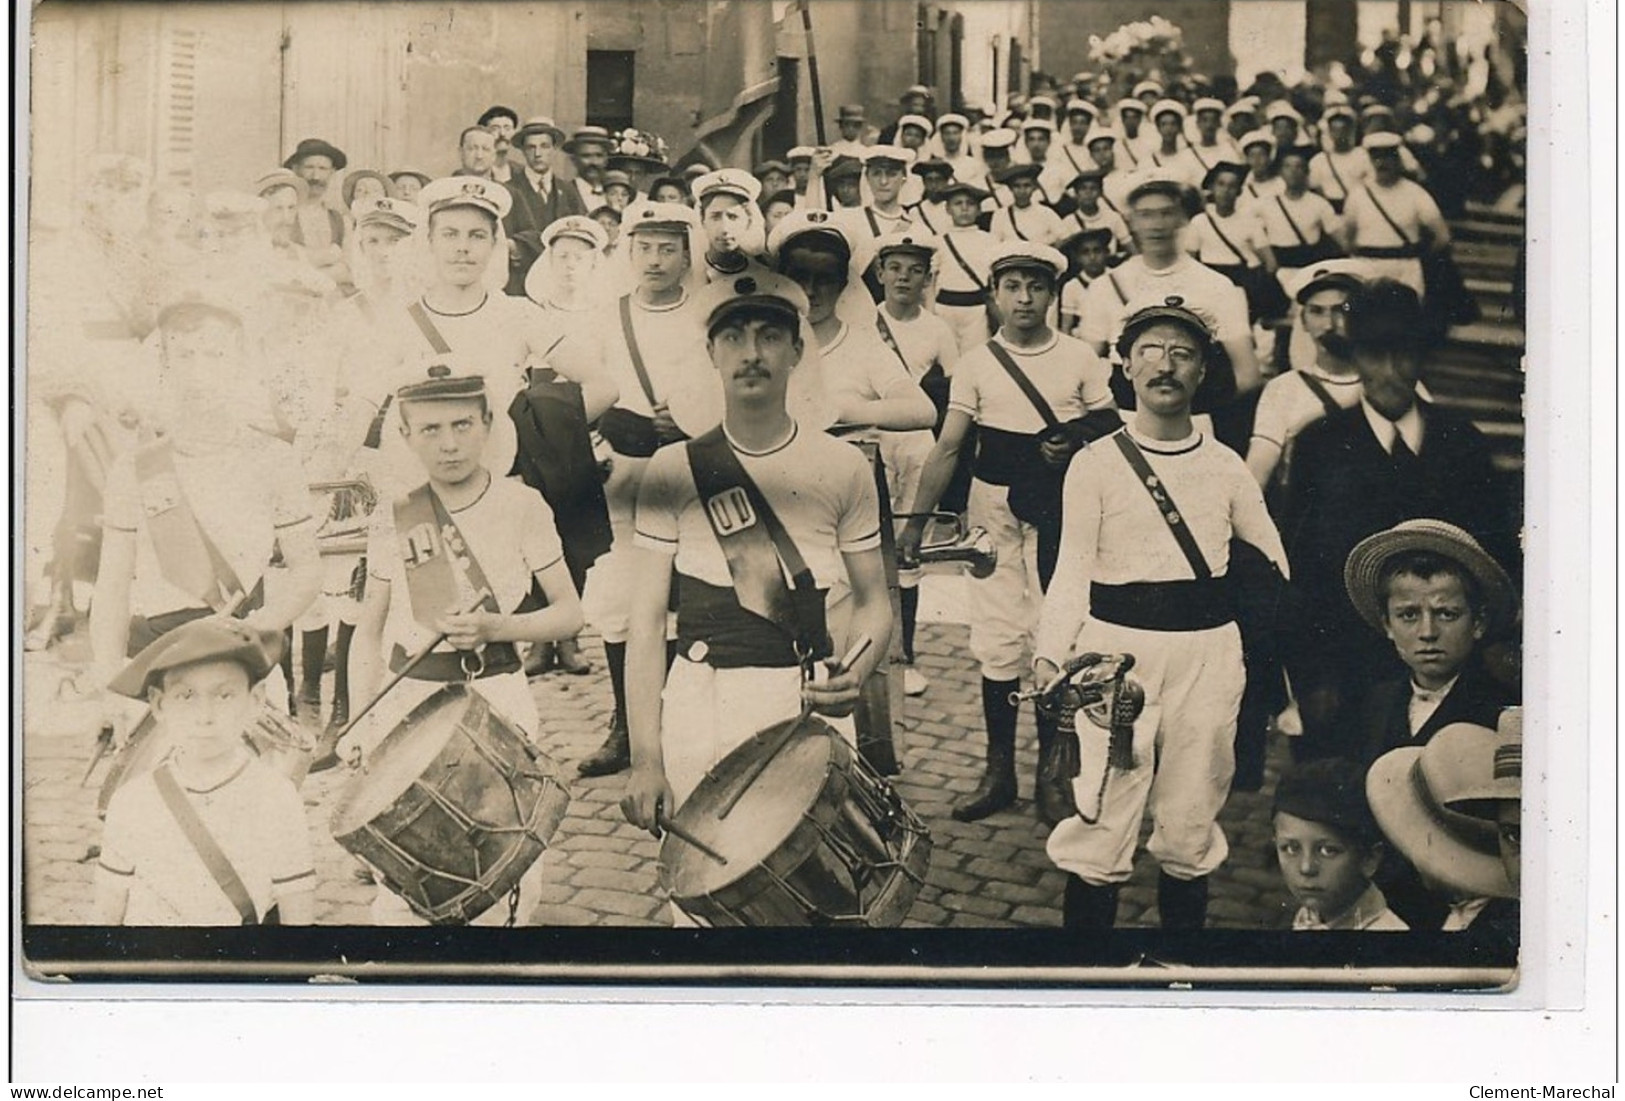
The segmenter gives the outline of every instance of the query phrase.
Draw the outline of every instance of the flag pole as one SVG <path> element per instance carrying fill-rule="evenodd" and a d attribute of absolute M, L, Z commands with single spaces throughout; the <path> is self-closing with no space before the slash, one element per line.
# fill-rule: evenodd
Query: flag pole
<path fill-rule="evenodd" d="M 810 11 L 811 0 L 800 0 L 798 5 L 806 42 L 807 58 L 813 110 L 815 117 L 815 130 L 818 147 L 827 146 L 826 124 L 822 101 L 814 36 Z"/>

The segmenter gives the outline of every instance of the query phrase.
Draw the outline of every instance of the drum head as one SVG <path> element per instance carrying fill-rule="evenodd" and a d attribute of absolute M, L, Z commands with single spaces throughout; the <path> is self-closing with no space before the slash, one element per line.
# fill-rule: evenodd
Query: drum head
<path fill-rule="evenodd" d="M 420 779 L 444 749 L 468 706 L 468 693 L 464 684 L 447 684 L 419 704 L 365 758 L 363 767 L 341 794 L 332 819 L 332 832 L 337 838 L 361 828 L 392 806 L 414 781 Z"/>
<path fill-rule="evenodd" d="M 811 716 L 787 721 L 763 731 L 733 750 L 702 780 L 675 817 L 676 824 L 728 859 L 726 866 L 670 833 L 663 845 L 661 859 L 668 871 L 670 892 L 677 898 L 692 898 L 720 890 L 756 869 L 791 836 L 822 795 L 833 763 L 838 734 L 821 719 Z M 751 775 L 757 775 L 723 818 L 718 816 Z"/>

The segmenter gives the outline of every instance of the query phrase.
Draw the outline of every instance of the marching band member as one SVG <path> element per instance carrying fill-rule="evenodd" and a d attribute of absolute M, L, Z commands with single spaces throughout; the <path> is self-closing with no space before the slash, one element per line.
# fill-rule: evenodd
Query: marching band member
<path fill-rule="evenodd" d="M 1087 142 L 1088 136 L 1096 124 L 1098 112 L 1092 103 L 1082 97 L 1075 97 L 1066 104 L 1064 115 L 1065 128 L 1060 139 L 1051 146 L 1060 155 L 1054 158 L 1075 179 L 1077 174 L 1094 167 L 1096 163 L 1089 153 Z"/>
<path fill-rule="evenodd" d="M 1051 859 L 1068 874 L 1062 925 L 1082 929 L 1109 929 L 1115 921 L 1119 888 L 1130 874 L 1142 817 L 1149 801 L 1155 823 L 1148 849 L 1162 867 L 1157 900 L 1164 929 L 1199 929 L 1205 922 L 1208 877 L 1229 852 L 1217 815 L 1227 799 L 1234 766 L 1236 720 L 1244 682 L 1241 644 L 1226 580 L 1230 539 L 1236 535 L 1258 547 L 1284 574 L 1286 557 L 1257 485 L 1235 453 L 1192 427 L 1190 405 L 1217 344 L 1212 324 L 1174 297 L 1132 312 L 1117 343 L 1137 400 L 1129 425 L 1081 452 L 1066 475 L 1060 565 L 1047 594 L 1035 638 L 1034 679 L 1049 685 L 1074 652 L 1133 653 L 1147 702 L 1133 729 L 1134 768 L 1110 771 L 1093 822 L 1074 813 L 1052 831 L 1047 846 Z M 1093 769 L 1073 781 L 1078 807 L 1095 807 L 1101 772 Z"/>
<path fill-rule="evenodd" d="M 1191 116 L 1195 133 L 1188 141 L 1186 147 L 1187 171 L 1183 174 L 1195 184 L 1220 160 L 1233 160 L 1241 155 L 1231 139 L 1220 130 L 1225 105 L 1217 98 L 1205 97 L 1196 100 L 1191 106 Z"/>
<path fill-rule="evenodd" d="M 919 198 L 907 208 L 923 229 L 932 235 L 938 235 L 951 224 L 943 203 L 943 189 L 952 181 L 953 171 L 948 162 L 934 156 L 917 162 L 911 172 L 924 184 Z"/>
<path fill-rule="evenodd" d="M 1096 279 L 1109 278 L 1108 261 L 1115 243 L 1113 231 L 1104 225 L 1079 230 L 1061 243 L 1060 249 L 1069 259 L 1076 270 L 1063 286 L 1060 298 L 1061 331 L 1072 336 L 1080 324 L 1085 308 L 1085 294 Z"/>
<path fill-rule="evenodd" d="M 1134 98 L 1126 98 L 1119 101 L 1115 108 L 1116 130 L 1120 137 L 1120 149 L 1127 171 L 1138 171 L 1148 166 L 1149 155 L 1154 148 L 1157 140 L 1155 132 L 1146 130 L 1143 125 L 1150 103 Z"/>
<path fill-rule="evenodd" d="M 650 462 L 639 494 L 627 679 L 634 763 L 621 809 L 634 824 L 650 830 L 678 809 L 710 768 L 760 729 L 797 715 L 804 706 L 829 717 L 849 716 L 864 681 L 885 658 L 892 623 L 880 546 L 878 503 L 873 475 L 858 450 L 821 432 L 802 429 L 786 409 L 788 385 L 803 351 L 802 323 L 809 303 L 788 277 L 713 282 L 704 290 L 696 311 L 703 316 L 707 348 L 723 389 L 726 411 L 721 425 L 683 446 L 662 449 Z M 853 590 L 851 635 L 871 641 L 852 666 L 820 680 L 805 674 L 834 653 L 823 605 L 826 591 L 843 577 Z M 679 654 L 667 673 L 664 650 L 666 611 L 674 576 L 677 589 Z"/>
<path fill-rule="evenodd" d="M 744 169 L 725 168 L 702 176 L 693 182 L 692 191 L 706 239 L 703 274 L 706 282 L 746 275 L 760 275 L 770 270 L 753 256 L 762 252 L 766 242 L 761 213 L 756 204 L 762 193 L 762 184 Z"/>
<path fill-rule="evenodd" d="M 1188 145 L 1183 136 L 1187 111 L 1185 105 L 1177 100 L 1167 99 L 1156 102 L 1151 109 L 1150 114 L 1157 140 L 1147 155 L 1149 169 L 1170 175 L 1194 187 L 1198 184 L 1200 177 L 1193 177 L 1191 163 L 1187 153 Z"/>
<path fill-rule="evenodd" d="M 970 124 L 964 115 L 956 113 L 947 113 L 937 118 L 933 153 L 949 164 L 954 179 L 971 180 L 979 167 L 973 146 L 967 139 Z"/>
<path fill-rule="evenodd" d="M 632 551 L 634 508 L 645 467 L 660 447 L 704 432 L 717 421 L 710 393 L 715 381 L 705 375 L 700 328 L 687 287 L 700 226 L 698 215 L 684 205 L 642 202 L 629 209 L 629 257 L 638 281 L 633 289 L 599 311 L 593 323 L 560 348 L 551 361 L 573 375 L 599 370 L 614 381 L 619 397 L 599 421 L 599 429 L 611 451 L 611 467 L 605 490 L 614 542 L 610 552 L 598 560 L 589 576 L 586 603 L 589 616 L 603 637 L 616 709 L 604 746 L 577 766 L 583 776 L 601 776 L 624 770 L 629 762 L 625 670 L 629 607 L 636 556 Z"/>
<path fill-rule="evenodd" d="M 992 253 L 998 246 L 992 235 L 976 225 L 988 193 L 971 182 L 953 181 L 942 192 L 944 206 L 953 225 L 939 236 L 943 253 L 938 269 L 933 312 L 945 320 L 956 336 L 961 351 L 985 342 L 990 335 L 988 314 L 989 290 L 987 278 Z"/>
<path fill-rule="evenodd" d="M 245 386 L 254 364 L 243 304 L 210 285 L 170 302 L 159 313 L 161 393 L 172 413 L 164 433 L 120 457 L 109 473 L 104 505 L 102 554 L 89 621 L 96 684 L 108 684 L 127 659 L 178 625 L 212 614 L 237 615 L 257 629 L 280 632 L 289 627 L 315 598 L 322 582 L 310 508 L 308 478 L 292 445 L 250 424 L 253 411 L 243 406 L 257 390 Z M 280 547 L 285 567 L 283 582 L 268 592 L 264 583 L 274 544 Z M 121 737 L 131 716 L 121 702 L 108 699 L 107 718 Z M 270 697 L 280 703 L 286 694 L 273 690 Z"/>
<path fill-rule="evenodd" d="M 1256 130 L 1244 137 L 1238 143 L 1249 170 L 1244 185 L 1240 205 L 1247 207 L 1270 198 L 1284 189 L 1284 184 L 1276 173 L 1275 151 L 1276 147 L 1274 139 L 1268 131 Z"/>
<path fill-rule="evenodd" d="M 1325 198 L 1340 216 L 1350 192 L 1370 178 L 1371 163 L 1365 150 L 1356 144 L 1356 115 L 1352 107 L 1345 103 L 1328 106 L 1323 114 L 1327 143 L 1310 161 L 1310 187 Z"/>
<path fill-rule="evenodd" d="M 995 239 L 1001 242 L 1020 241 L 1052 246 L 1066 235 L 1064 223 L 1051 207 L 1034 201 L 1043 169 L 1039 164 L 1028 163 L 1009 166 L 997 174 L 997 181 L 1009 188 L 1013 201 L 994 215 L 989 230 Z"/>
<path fill-rule="evenodd" d="M 367 553 L 369 577 L 353 654 L 352 680 L 371 699 L 390 673 L 406 675 L 336 747 L 341 760 L 363 759 L 419 704 L 448 683 L 466 683 L 534 743 L 542 730 L 516 644 L 554 641 L 573 636 L 582 626 L 581 610 L 550 510 L 542 496 L 483 462 L 497 418 L 485 378 L 477 373 L 454 376 L 448 363 L 433 363 L 420 380 L 403 386 L 394 394 L 401 435 L 427 479 L 374 513 Z M 494 905 L 472 921 L 476 925 L 500 925 L 522 919 L 534 903 L 543 863 L 538 859 L 521 879 L 511 906 Z M 421 924 L 402 899 L 381 885 L 371 911 L 377 924 Z M 545 607 L 535 607 L 533 585 L 545 596 Z M 427 648 L 429 654 L 414 667 L 408 663 Z"/>
<path fill-rule="evenodd" d="M 1035 177 L 1038 198 L 1046 206 L 1052 208 L 1063 198 L 1073 171 L 1065 159 L 1050 160 L 1049 154 L 1055 133 L 1054 123 L 1048 118 L 1027 119 L 1021 126 L 1022 143 L 1026 156 L 1023 163 L 1035 166 L 1038 170 Z"/>
<path fill-rule="evenodd" d="M 981 135 L 980 148 L 983 163 L 975 175 L 961 182 L 972 182 L 987 194 L 981 206 L 985 220 L 999 209 L 1010 204 L 1011 196 L 1007 188 L 996 179 L 998 174 L 1013 163 L 1012 151 L 1018 140 L 1018 135 L 1014 130 L 998 128 Z M 982 228 L 987 229 L 987 224 L 984 219 Z"/>
<path fill-rule="evenodd" d="M 864 180 L 873 196 L 872 201 L 854 210 L 842 212 L 839 217 L 844 230 L 852 241 L 871 247 L 873 241 L 887 234 L 913 224 L 913 218 L 901 203 L 902 190 L 909 169 L 916 160 L 915 151 L 892 145 L 874 145 L 865 147 L 863 154 Z"/>
<path fill-rule="evenodd" d="M 1086 148 L 1102 172 L 1101 183 L 1102 200 L 1111 211 L 1126 221 L 1128 217 L 1128 196 L 1140 178 L 1137 172 L 1118 163 L 1116 151 L 1124 146 L 1120 137 L 1113 129 L 1096 128 L 1086 139 Z"/>
<path fill-rule="evenodd" d="M 1341 238 L 1349 253 L 1366 260 L 1373 270 L 1373 277 L 1391 278 L 1410 286 L 1421 297 L 1426 295 L 1420 258 L 1427 253 L 1448 249 L 1451 233 L 1433 197 L 1422 185 L 1403 176 L 1401 153 L 1405 145 L 1397 133 L 1380 132 L 1368 135 L 1362 142 L 1372 164 L 1372 178 L 1354 187 L 1345 205 Z"/>
<path fill-rule="evenodd" d="M 1054 248 L 1024 241 L 1009 241 L 994 258 L 991 271 L 994 299 L 1004 323 L 992 341 L 963 355 L 952 376 L 948 417 L 924 467 L 914 504 L 917 514 L 934 510 L 946 488 L 971 424 L 977 425 L 977 453 L 968 511 L 969 522 L 990 532 L 998 555 L 993 575 L 972 582 L 971 651 L 980 663 L 988 765 L 976 792 L 951 812 L 958 821 L 978 821 L 1012 804 L 1016 798 L 1015 755 L 1017 711 L 1009 696 L 1018 688 L 1024 652 L 1037 616 L 1037 603 L 1053 569 L 1058 548 L 1058 484 L 1070 458 L 1089 439 L 1117 426 L 1106 366 L 1086 345 L 1052 331 L 1048 322 L 1066 261 Z M 925 529 L 924 518 L 911 519 L 899 539 L 899 561 L 913 560 Z M 1054 734 L 1053 722 L 1040 715 L 1041 752 L 1048 749 Z"/>
<path fill-rule="evenodd" d="M 1073 208 L 1063 221 L 1070 234 L 1104 228 L 1111 235 L 1108 244 L 1109 254 L 1127 255 L 1131 251 L 1133 242 L 1126 222 L 1118 212 L 1103 204 L 1104 196 L 1103 184 L 1106 173 L 1096 164 L 1079 172 L 1070 185 L 1074 203 Z"/>

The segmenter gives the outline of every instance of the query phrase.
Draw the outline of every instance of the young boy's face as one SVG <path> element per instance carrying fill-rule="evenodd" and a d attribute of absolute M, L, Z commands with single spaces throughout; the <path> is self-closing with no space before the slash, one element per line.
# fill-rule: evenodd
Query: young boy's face
<path fill-rule="evenodd" d="M 1025 209 L 1031 204 L 1037 185 L 1037 180 L 1029 176 L 1025 176 L 1014 180 L 1008 185 L 1015 204 L 1018 208 Z"/>
<path fill-rule="evenodd" d="M 1350 843 L 1342 833 L 1329 825 L 1314 822 L 1283 812 L 1274 815 L 1274 838 L 1278 862 L 1288 889 L 1298 903 L 1315 911 L 1324 922 L 1344 914 L 1363 894 L 1376 870 L 1380 854 Z"/>
<path fill-rule="evenodd" d="M 1405 572 L 1393 576 L 1387 587 L 1385 630 L 1419 686 L 1428 689 L 1442 688 L 1459 674 L 1478 640 L 1484 636 L 1485 624 L 1470 606 L 1463 581 L 1454 574 L 1442 573 L 1426 579 Z"/>
<path fill-rule="evenodd" d="M 153 689 L 149 699 L 155 718 L 173 733 L 187 754 L 201 760 L 214 760 L 229 754 L 239 745 L 260 705 L 246 669 L 236 661 L 205 661 L 168 670 L 164 675 L 162 687 Z"/>
<path fill-rule="evenodd" d="M 419 460 L 433 484 L 448 487 L 460 486 L 479 473 L 486 443 L 489 438 L 492 418 L 484 402 L 475 398 L 401 402 L 402 432 L 408 446 Z"/>
<path fill-rule="evenodd" d="M 879 266 L 878 279 L 889 300 L 903 304 L 915 304 L 921 300 L 930 271 L 929 262 L 919 256 L 903 253 L 895 253 L 885 257 Z"/>
<path fill-rule="evenodd" d="M 1106 243 L 1092 239 L 1079 245 L 1077 251 L 1078 262 L 1082 271 L 1092 277 L 1100 276 L 1106 269 L 1108 255 Z"/>
<path fill-rule="evenodd" d="M 974 224 L 980 212 L 980 205 L 974 197 L 959 192 L 948 199 L 946 205 L 947 212 L 956 228 L 965 228 Z"/>
<path fill-rule="evenodd" d="M 1102 192 L 1102 185 L 1099 179 L 1092 177 L 1087 177 L 1078 181 L 1075 186 L 1074 191 L 1078 204 L 1086 211 L 1095 212 L 1098 208 Z"/>

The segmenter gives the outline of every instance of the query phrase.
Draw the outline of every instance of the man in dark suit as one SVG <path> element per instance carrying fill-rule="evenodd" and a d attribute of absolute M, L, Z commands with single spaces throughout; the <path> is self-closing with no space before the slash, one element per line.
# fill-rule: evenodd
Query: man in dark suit
<path fill-rule="evenodd" d="M 1360 404 L 1327 417 L 1299 435 L 1293 483 L 1283 509 L 1282 524 L 1299 615 L 1287 665 L 1303 718 L 1304 734 L 1295 748 L 1300 757 L 1359 756 L 1359 747 L 1347 743 L 1354 708 L 1377 682 L 1403 673 L 1392 646 L 1359 618 L 1344 589 L 1344 563 L 1362 539 L 1412 518 L 1435 518 L 1460 527 L 1505 566 L 1516 566 L 1519 523 L 1494 472 L 1488 443 L 1465 416 L 1421 400 L 1415 392 L 1429 330 L 1415 291 L 1393 280 L 1375 280 L 1352 297 L 1348 305 L 1348 331 L 1337 353 L 1357 365 L 1365 393 Z"/>
<path fill-rule="evenodd" d="M 556 148 L 566 135 L 550 118 L 541 117 L 528 120 L 513 136 L 513 145 L 523 153 L 524 169 L 515 173 L 506 185 L 513 197 L 512 207 L 503 224 L 509 243 L 509 278 L 506 290 L 509 295 L 523 295 L 525 276 L 541 251 L 541 231 L 554 221 L 567 215 L 587 213 L 577 188 L 555 176 L 553 162 Z"/>

